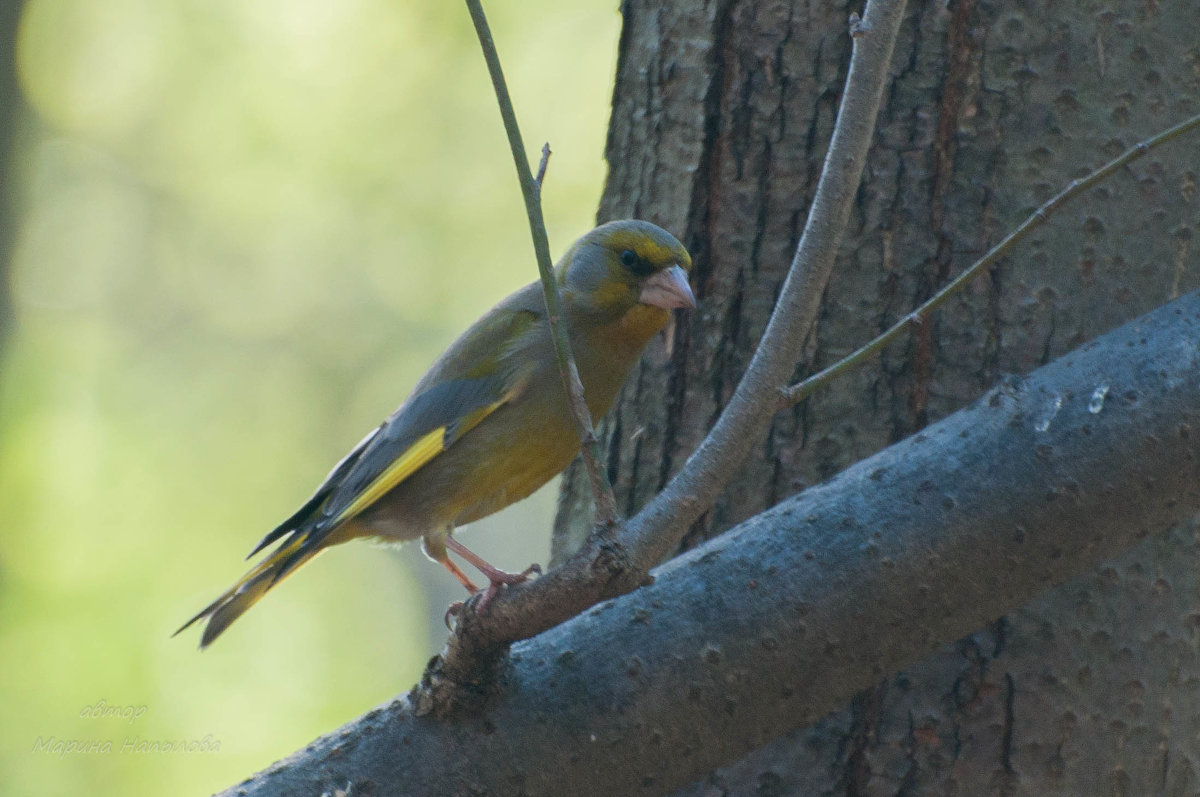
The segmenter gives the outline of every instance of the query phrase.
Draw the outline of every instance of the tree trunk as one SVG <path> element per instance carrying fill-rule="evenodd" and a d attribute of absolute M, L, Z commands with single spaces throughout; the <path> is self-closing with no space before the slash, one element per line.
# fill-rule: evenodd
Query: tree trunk
<path fill-rule="evenodd" d="M 797 377 L 829 365 L 903 316 L 1067 183 L 1139 140 L 1200 110 L 1199 16 L 1191 0 L 1009 3 L 953 0 L 911 7 L 850 233 Z M 603 427 L 617 498 L 630 513 L 658 490 L 702 438 L 731 393 L 761 333 L 798 238 L 833 122 L 848 57 L 847 9 L 820 3 L 694 3 L 626 1 L 607 157 L 611 170 L 599 216 L 648 218 L 679 234 L 693 254 L 700 310 L 654 345 Z M 1183 529 L 1043 598 L 870 690 L 813 728 L 790 735 L 688 789 L 685 794 L 1191 794 L 1200 791 L 1200 601 L 1192 574 L 1200 571 L 1200 541 Z M 1200 224 L 1194 139 L 1154 153 L 1077 201 L 903 344 L 774 421 L 769 437 L 711 512 L 691 531 L 686 547 L 712 536 L 958 408 L 1010 372 L 1023 373 L 1200 283 L 1191 241 Z M 576 464 L 565 480 L 555 538 L 556 561 L 587 531 L 587 483 Z"/>

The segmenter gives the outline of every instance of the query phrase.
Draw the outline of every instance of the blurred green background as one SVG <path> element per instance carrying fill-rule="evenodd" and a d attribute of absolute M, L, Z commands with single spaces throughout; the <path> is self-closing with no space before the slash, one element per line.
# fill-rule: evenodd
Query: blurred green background
<path fill-rule="evenodd" d="M 483 310 L 536 275 L 513 167 L 466 10 L 459 4 L 367 0 L 30 0 L 24 7 L 18 42 L 19 79 L 29 107 L 18 134 L 18 177 L 2 188 L 19 201 L 12 283 L 16 322 L 0 370 L 0 794 L 194 794 L 222 789 L 409 687 L 443 640 L 442 613 L 461 589 L 413 545 L 397 550 L 358 543 L 334 549 L 270 595 L 203 655 L 195 631 L 171 640 L 171 631 L 244 572 L 242 557 L 265 532 L 302 502 L 339 457 L 394 408 L 437 353 Z M 490 3 L 490 14 L 528 144 L 554 146 L 544 199 L 555 254 L 591 226 L 604 175 L 602 156 L 619 24 L 616 3 L 566 4 L 539 1 Z M 552 486 L 517 507 L 465 530 L 463 540 L 500 566 L 515 570 L 547 558 Z M 145 743 L 205 742 L 216 751 L 148 752 Z M 144 708 L 136 719 L 85 716 L 98 706 Z M 51 745 L 80 742 L 89 753 Z"/>

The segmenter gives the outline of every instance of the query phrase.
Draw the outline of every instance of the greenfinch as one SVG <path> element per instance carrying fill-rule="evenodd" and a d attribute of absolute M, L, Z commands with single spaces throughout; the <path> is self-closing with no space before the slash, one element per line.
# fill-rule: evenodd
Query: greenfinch
<path fill-rule="evenodd" d="M 449 557 L 450 550 L 480 570 L 489 582 L 487 598 L 502 584 L 518 583 L 532 571 L 511 575 L 491 566 L 452 537 L 455 527 L 487 516 L 527 496 L 564 469 L 580 450 L 580 440 L 556 361 L 540 282 L 533 282 L 507 297 L 472 325 L 435 362 L 400 407 L 338 463 L 308 501 L 256 545 L 250 557 L 279 541 L 269 555 L 177 631 L 208 617 L 200 648 L 206 647 L 285 576 L 329 546 L 362 536 L 403 542 L 421 538 L 426 556 L 442 565 L 472 594 L 478 588 Z M 668 324 L 671 309 L 696 306 L 688 281 L 692 258 L 681 243 L 668 232 L 646 221 L 624 220 L 604 224 L 576 240 L 554 268 L 561 308 L 591 417 L 603 417 L 646 344 Z"/>

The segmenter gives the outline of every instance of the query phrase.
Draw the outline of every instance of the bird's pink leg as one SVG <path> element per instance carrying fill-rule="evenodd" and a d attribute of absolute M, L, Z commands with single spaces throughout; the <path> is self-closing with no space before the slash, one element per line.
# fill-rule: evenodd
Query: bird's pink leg
<path fill-rule="evenodd" d="M 459 567 L 446 555 L 445 557 L 436 559 L 436 561 L 448 570 L 469 593 L 473 594 L 480 590 Z"/>
<path fill-rule="evenodd" d="M 526 581 L 532 573 L 541 574 L 541 568 L 536 563 L 519 573 L 511 573 L 498 569 L 468 549 L 452 537 L 446 536 L 445 546 L 476 568 L 488 578 L 489 584 L 481 597 L 476 610 L 481 613 L 502 585 L 514 585 Z M 457 571 L 456 578 L 473 593 L 477 592 L 459 569 L 451 564 L 444 563 L 453 574 Z"/>

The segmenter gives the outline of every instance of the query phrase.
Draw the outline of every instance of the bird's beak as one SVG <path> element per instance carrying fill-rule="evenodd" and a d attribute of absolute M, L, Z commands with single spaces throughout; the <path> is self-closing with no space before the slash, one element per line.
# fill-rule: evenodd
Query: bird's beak
<path fill-rule="evenodd" d="M 656 273 L 647 280 L 639 295 L 639 302 L 669 310 L 676 308 L 696 308 L 696 300 L 688 282 L 687 274 L 679 265 L 675 265 Z"/>

